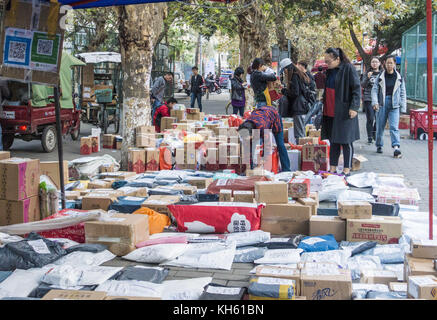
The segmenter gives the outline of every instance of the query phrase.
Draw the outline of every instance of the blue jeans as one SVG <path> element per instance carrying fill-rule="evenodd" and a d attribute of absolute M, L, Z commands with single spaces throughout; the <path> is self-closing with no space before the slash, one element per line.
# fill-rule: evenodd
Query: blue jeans
<path fill-rule="evenodd" d="M 202 97 L 202 93 L 200 92 L 197 93 L 191 92 L 191 108 L 194 108 L 196 98 L 200 112 L 202 112 L 202 103 L 201 101 Z"/>
<path fill-rule="evenodd" d="M 376 115 L 376 147 L 383 147 L 383 136 L 386 123 L 388 118 L 389 123 L 392 148 L 396 146 L 400 147 L 400 143 L 399 122 L 400 112 L 399 108 L 393 108 L 392 101 L 392 96 L 386 96 L 384 106 L 380 106 L 379 110 Z"/>
<path fill-rule="evenodd" d="M 290 161 L 284 142 L 284 136 L 283 131 L 280 132 L 274 135 L 278 150 L 280 160 L 281 164 L 281 172 L 290 171 Z"/>

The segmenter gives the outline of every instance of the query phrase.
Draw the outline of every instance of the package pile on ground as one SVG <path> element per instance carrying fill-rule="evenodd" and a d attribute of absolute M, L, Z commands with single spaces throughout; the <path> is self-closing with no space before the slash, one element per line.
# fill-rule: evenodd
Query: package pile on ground
<path fill-rule="evenodd" d="M 302 167 L 292 172 L 273 173 L 261 167 L 246 171 L 246 177 L 230 167 L 207 170 L 204 164 L 196 162 L 191 168 L 166 169 L 159 153 L 167 142 L 169 149 L 190 158 L 184 147 L 188 142 L 204 142 L 232 148 L 230 143 L 210 138 L 197 141 L 197 136 L 177 130 L 160 138 L 152 129 L 143 127 L 137 130 L 137 148 L 129 150 L 129 171 L 119 171 L 119 164 L 110 157 L 86 157 L 70 162 L 68 175 L 73 178 L 66 186 L 67 209 L 41 215 L 39 193 L 43 187 L 47 190 L 59 189 L 58 162 L 46 163 L 31 159 L 7 158 L 0 161 L 2 176 L 0 183 L 0 290 L 0 299 L 124 299 L 153 299 L 176 300 L 192 299 L 269 300 L 434 299 L 437 288 L 437 241 L 427 241 L 427 216 L 415 207 L 420 199 L 415 189 L 408 188 L 402 176 L 365 172 L 346 177 L 325 172 L 322 159 L 329 146 L 318 140 L 302 145 Z M 230 271 L 238 263 L 253 264 L 253 270 L 246 272 L 250 278 L 246 286 L 227 286 L 216 283 L 213 276 L 179 280 L 166 280 L 172 268 L 220 270 Z M 311 161 L 313 151 L 320 155 L 311 166 L 311 170 L 301 171 L 307 161 Z M 336 208 L 325 208 L 328 203 L 334 204 Z M 129 265 L 120 268 L 120 261 Z M 313 128 L 308 134 L 317 135 Z"/>

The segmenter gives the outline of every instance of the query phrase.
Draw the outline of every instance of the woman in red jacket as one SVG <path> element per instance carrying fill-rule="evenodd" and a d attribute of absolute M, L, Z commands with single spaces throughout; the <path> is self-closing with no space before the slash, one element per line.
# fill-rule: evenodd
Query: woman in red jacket
<path fill-rule="evenodd" d="M 166 103 L 157 108 L 153 116 L 152 124 L 155 126 L 155 130 L 158 134 L 160 132 L 160 128 L 161 118 L 164 117 L 170 117 L 170 112 L 174 105 L 177 104 L 177 100 L 174 98 L 169 98 Z"/>

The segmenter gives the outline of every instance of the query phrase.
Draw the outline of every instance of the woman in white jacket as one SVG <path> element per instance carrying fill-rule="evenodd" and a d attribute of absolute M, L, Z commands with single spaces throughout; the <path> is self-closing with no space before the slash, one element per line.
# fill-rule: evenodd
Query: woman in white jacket
<path fill-rule="evenodd" d="M 394 157 L 397 158 L 401 157 L 400 144 L 399 124 L 400 112 L 405 113 L 407 107 L 405 82 L 399 73 L 395 69 L 396 64 L 394 56 L 387 56 L 385 63 L 385 71 L 382 72 L 376 80 L 372 89 L 372 105 L 376 113 L 376 141 L 377 153 L 382 153 L 383 141 L 383 136 L 386 123 L 388 118 L 389 123 L 392 148 L 394 148 Z"/>

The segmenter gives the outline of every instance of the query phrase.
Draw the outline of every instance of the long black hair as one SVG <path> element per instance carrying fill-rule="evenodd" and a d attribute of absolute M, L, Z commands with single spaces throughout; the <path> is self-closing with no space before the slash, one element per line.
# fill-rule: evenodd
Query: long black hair
<path fill-rule="evenodd" d="M 259 58 L 255 58 L 252 63 L 252 71 L 255 71 L 256 70 L 263 65 L 265 65 L 265 63 L 263 59 Z"/>
<path fill-rule="evenodd" d="M 340 61 L 343 62 L 347 63 L 351 63 L 349 59 L 342 49 L 340 48 L 334 48 L 330 47 L 324 52 L 327 54 L 331 54 L 336 60 L 336 58 L 340 58 Z"/>

